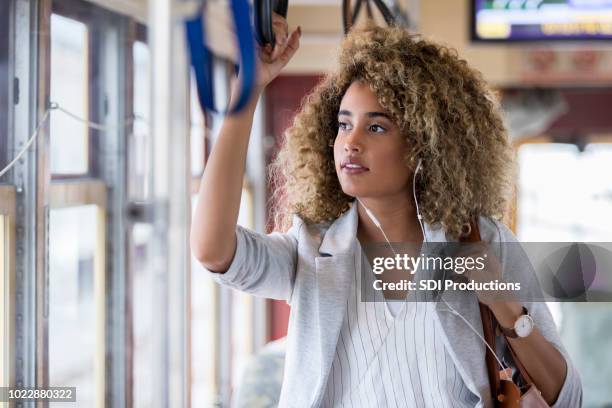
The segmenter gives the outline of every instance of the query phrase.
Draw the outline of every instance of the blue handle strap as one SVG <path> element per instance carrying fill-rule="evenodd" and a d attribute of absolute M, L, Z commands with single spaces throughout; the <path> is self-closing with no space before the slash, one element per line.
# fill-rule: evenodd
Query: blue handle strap
<path fill-rule="evenodd" d="M 216 113 L 231 114 L 241 111 L 248 103 L 255 81 L 255 48 L 250 19 L 250 10 L 247 0 L 231 0 L 232 14 L 238 40 L 238 45 L 240 52 L 240 64 L 237 69 L 242 68 L 242 80 L 240 96 L 236 105 L 229 110 L 220 111 L 215 107 L 212 59 L 212 55 L 206 46 L 206 40 L 203 19 L 205 4 L 195 17 L 185 21 L 187 41 L 191 57 L 191 65 L 195 75 L 199 101 L 203 110 L 210 110 Z"/>

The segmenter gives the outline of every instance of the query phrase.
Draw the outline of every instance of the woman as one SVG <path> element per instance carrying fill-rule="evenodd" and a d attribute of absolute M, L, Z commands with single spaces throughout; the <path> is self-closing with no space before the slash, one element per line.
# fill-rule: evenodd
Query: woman
<path fill-rule="evenodd" d="M 276 47 L 261 49 L 256 90 L 246 110 L 225 119 L 205 170 L 191 232 L 192 253 L 219 283 L 256 295 L 285 300 L 292 306 L 280 407 L 352 406 L 356 407 L 399 406 L 493 406 L 485 363 L 485 347 L 474 331 L 482 330 L 478 301 L 488 306 L 501 326 L 509 330 L 528 313 L 536 326 L 508 341 L 548 403 L 556 407 L 579 407 L 582 393 L 579 377 L 560 341 L 545 303 L 491 300 L 491 293 L 463 291 L 451 314 L 447 302 L 385 302 L 393 298 L 404 298 L 406 293 L 380 292 L 383 302 L 359 302 L 363 281 L 357 271 L 363 268 L 372 276 L 371 262 L 362 250 L 367 244 L 395 242 L 456 241 L 471 230 L 470 221 L 476 217 L 483 243 L 479 250 L 488 251 L 487 242 L 515 242 L 516 238 L 499 220 L 506 209 L 512 178 L 512 154 L 498 108 L 483 79 L 451 50 L 407 33 L 401 28 L 368 27 L 350 34 L 342 44 L 337 70 L 327 76 L 306 99 L 287 132 L 285 143 L 272 166 L 278 206 L 277 225 L 289 231 L 263 235 L 236 225 L 249 135 L 257 98 L 269 82 L 275 78 L 299 48 L 300 27 L 289 35 L 285 19 L 275 15 Z M 503 258 L 488 271 L 509 279 L 522 268 L 511 258 Z M 237 99 L 239 87 L 232 83 L 232 101 Z M 396 281 L 396 274 L 381 280 Z M 475 271 L 467 278 L 477 280 Z"/>

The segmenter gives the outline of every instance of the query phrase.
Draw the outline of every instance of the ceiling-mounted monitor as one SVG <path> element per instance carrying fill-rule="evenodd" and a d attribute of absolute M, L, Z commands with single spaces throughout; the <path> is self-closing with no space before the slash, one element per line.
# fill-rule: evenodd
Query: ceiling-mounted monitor
<path fill-rule="evenodd" d="M 559 41 L 612 40 L 612 0 L 471 0 L 472 8 L 471 36 L 473 41 Z"/>

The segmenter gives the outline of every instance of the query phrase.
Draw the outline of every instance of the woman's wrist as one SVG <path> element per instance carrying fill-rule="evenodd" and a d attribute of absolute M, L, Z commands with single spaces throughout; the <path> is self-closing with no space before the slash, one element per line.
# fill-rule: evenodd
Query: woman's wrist
<path fill-rule="evenodd" d="M 503 327 L 508 328 L 514 327 L 516 321 L 523 313 L 523 307 L 520 302 L 514 301 L 505 301 L 501 302 L 492 302 L 489 306 L 499 324 Z"/>
<path fill-rule="evenodd" d="M 231 104 L 235 104 L 239 98 L 242 90 L 242 77 L 234 77 L 230 82 L 230 98 Z M 256 105 L 256 103 L 263 91 L 264 87 L 257 84 L 253 84 L 250 91 L 249 100 L 249 104 L 253 104 Z"/>

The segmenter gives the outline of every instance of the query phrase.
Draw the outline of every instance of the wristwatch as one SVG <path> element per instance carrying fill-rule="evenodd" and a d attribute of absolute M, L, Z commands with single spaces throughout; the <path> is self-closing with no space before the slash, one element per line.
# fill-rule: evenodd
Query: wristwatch
<path fill-rule="evenodd" d="M 499 325 L 502 331 L 506 337 L 513 338 L 521 337 L 522 338 L 529 336 L 535 327 L 535 323 L 533 319 L 530 315 L 527 308 L 523 305 L 523 314 L 517 318 L 515 322 L 514 327 L 510 328 L 506 328 L 500 325 Z"/>

